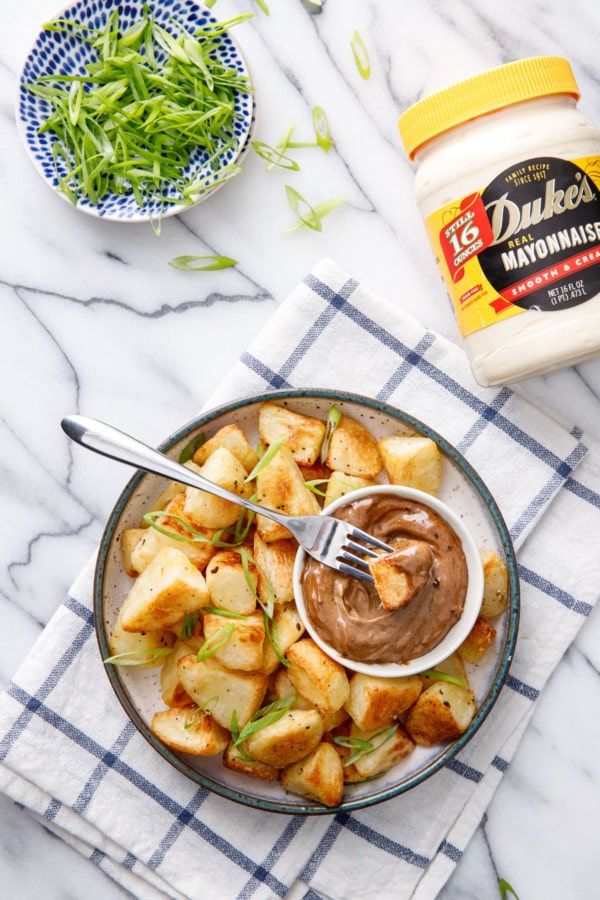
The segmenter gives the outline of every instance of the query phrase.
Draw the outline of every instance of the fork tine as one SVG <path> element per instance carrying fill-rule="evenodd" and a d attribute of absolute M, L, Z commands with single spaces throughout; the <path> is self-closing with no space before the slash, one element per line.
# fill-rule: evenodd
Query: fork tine
<path fill-rule="evenodd" d="M 368 561 L 344 550 L 343 550 L 338 557 L 337 557 L 339 561 L 345 561 L 361 568 L 361 569 L 368 570 L 369 566 Z"/>
<path fill-rule="evenodd" d="M 376 557 L 380 555 L 377 552 L 363 545 L 351 540 L 347 540 L 343 546 L 349 548 L 349 549 L 368 556 L 371 557 Z"/>
<path fill-rule="evenodd" d="M 367 582 L 373 583 L 373 577 L 367 572 L 348 565 L 342 562 L 338 562 L 338 570 L 342 573 Z"/>
<path fill-rule="evenodd" d="M 393 548 L 379 539 L 355 527 L 351 527 L 347 530 L 349 535 L 360 540 L 365 541 L 365 543 L 374 545 L 388 552 L 392 552 Z"/>

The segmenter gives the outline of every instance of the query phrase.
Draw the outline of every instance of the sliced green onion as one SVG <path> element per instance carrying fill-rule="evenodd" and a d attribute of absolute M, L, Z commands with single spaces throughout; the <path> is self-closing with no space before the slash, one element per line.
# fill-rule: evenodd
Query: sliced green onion
<path fill-rule="evenodd" d="M 334 406 L 332 406 L 329 411 L 326 426 L 326 430 L 320 453 L 320 462 L 324 463 L 329 451 L 330 444 L 332 436 L 341 421 L 342 416 L 342 412 Z"/>
<path fill-rule="evenodd" d="M 158 648 L 136 649 L 112 656 L 104 660 L 105 664 L 128 666 L 136 666 L 145 665 L 152 663 L 169 655 L 173 649 L 164 647 Z"/>
<path fill-rule="evenodd" d="M 255 713 L 240 731 L 235 710 L 232 715 L 231 730 L 234 745 L 237 747 L 258 731 L 278 721 L 287 713 L 298 695 L 294 694 L 273 702 L 261 708 Z"/>
<path fill-rule="evenodd" d="M 263 619 L 266 637 L 281 665 L 287 667 L 291 666 L 289 662 L 285 657 L 283 653 L 279 642 L 276 623 L 273 617 L 269 617 L 265 608 L 263 606 Z"/>
<path fill-rule="evenodd" d="M 509 883 L 504 879 L 499 879 L 498 885 L 500 893 L 502 900 L 506 900 L 507 895 L 510 893 L 516 899 L 514 900 L 519 900 L 518 895 Z"/>
<path fill-rule="evenodd" d="M 353 54 L 356 66 L 362 78 L 366 80 L 370 77 L 370 63 L 369 54 L 363 39 L 357 30 L 355 30 L 350 44 Z"/>
<path fill-rule="evenodd" d="M 233 623 L 217 629 L 209 638 L 208 637 L 198 651 L 196 659 L 196 662 L 202 662 L 211 656 L 224 646 L 230 639 L 236 626 Z"/>
<path fill-rule="evenodd" d="M 220 616 L 238 619 L 244 619 L 247 617 L 245 615 L 232 611 L 221 608 L 211 607 L 203 607 L 203 612 L 209 613 Z"/>
<path fill-rule="evenodd" d="M 259 8 L 267 15 L 269 15 L 269 9 L 265 0 L 256 0 L 256 3 Z"/>
<path fill-rule="evenodd" d="M 179 541 L 185 542 L 212 543 L 210 538 L 193 528 L 186 520 L 181 517 L 163 510 L 147 512 L 143 517 L 143 521 L 154 528 L 160 533 L 166 536 Z M 161 518 L 172 519 L 189 533 L 186 535 L 166 528 L 158 524 L 156 520 Z"/>
<path fill-rule="evenodd" d="M 460 679 L 454 676 L 449 675 L 438 670 L 432 669 L 421 672 L 423 673 L 420 675 L 430 677 L 436 680 L 449 682 L 460 686 L 465 687 L 464 682 Z"/>
<path fill-rule="evenodd" d="M 200 613 L 201 612 L 197 611 L 191 614 L 184 613 L 181 635 L 181 640 L 189 640 L 192 636 L 194 628 L 198 621 Z"/>
<path fill-rule="evenodd" d="M 299 170 L 300 167 L 298 163 L 283 153 L 281 149 L 272 147 L 264 142 L 260 141 L 254 141 L 250 144 L 260 158 L 264 159 L 271 167 L 276 166 L 295 171 Z"/>
<path fill-rule="evenodd" d="M 305 225 L 313 230 L 320 231 L 322 230 L 321 218 L 318 214 L 308 202 L 297 190 L 287 184 L 285 187 L 288 202 L 298 219 L 300 225 Z"/>
<path fill-rule="evenodd" d="M 301 216 L 294 202 L 288 192 L 288 201 L 298 216 L 297 221 L 287 228 L 286 234 L 305 226 L 312 228 L 318 231 L 322 231 L 322 220 L 325 216 L 346 199 L 345 196 L 330 199 L 311 207 L 308 205 L 307 201 L 295 192 L 302 203 L 306 204 L 310 212 L 308 219 Z"/>
<path fill-rule="evenodd" d="M 283 156 L 290 145 L 290 140 L 295 127 L 295 123 L 291 123 L 283 133 L 279 140 L 274 147 L 275 152 Z M 273 159 L 266 161 L 265 171 L 270 171 L 274 168 L 276 164 Z"/>
<path fill-rule="evenodd" d="M 268 449 L 245 479 L 245 484 L 255 479 L 271 461 L 287 438 L 285 436 L 278 439 L 271 444 Z"/>
<path fill-rule="evenodd" d="M 204 432 L 200 432 L 192 438 L 182 449 L 179 455 L 179 462 L 182 464 L 192 459 L 196 452 L 206 441 L 206 436 Z"/>
<path fill-rule="evenodd" d="M 312 115 L 314 128 L 318 145 L 327 153 L 328 153 L 333 143 L 331 139 L 330 131 L 327 117 L 325 112 L 319 105 L 313 106 Z"/>
<path fill-rule="evenodd" d="M 214 271 L 236 266 L 239 262 L 231 257 L 215 255 L 199 256 L 184 255 L 176 257 L 169 261 L 169 265 L 174 268 L 186 271 Z"/>
<path fill-rule="evenodd" d="M 390 728 L 379 731 L 368 740 L 355 737 L 338 736 L 333 738 L 333 741 L 340 746 L 352 749 L 353 751 L 345 761 L 343 766 L 349 766 L 358 760 L 378 749 L 391 739 L 399 726 L 395 725 Z M 378 737 L 383 737 L 378 743 L 374 743 Z"/>
<path fill-rule="evenodd" d="M 184 723 L 184 728 L 188 729 L 195 726 L 203 719 L 211 715 L 219 700 L 218 696 L 214 696 L 207 701 L 203 706 L 196 706 L 187 716 Z"/>

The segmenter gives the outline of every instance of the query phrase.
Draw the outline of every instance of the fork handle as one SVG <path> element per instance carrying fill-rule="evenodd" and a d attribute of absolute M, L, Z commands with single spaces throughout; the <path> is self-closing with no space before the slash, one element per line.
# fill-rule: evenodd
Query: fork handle
<path fill-rule="evenodd" d="M 267 516 L 285 526 L 289 520 L 288 516 L 274 512 L 212 482 L 157 450 L 152 448 L 129 435 L 107 424 L 89 417 L 74 415 L 63 418 L 61 426 L 68 437 L 77 443 L 100 454 L 142 470 L 177 481 L 235 503 L 253 512 Z"/>

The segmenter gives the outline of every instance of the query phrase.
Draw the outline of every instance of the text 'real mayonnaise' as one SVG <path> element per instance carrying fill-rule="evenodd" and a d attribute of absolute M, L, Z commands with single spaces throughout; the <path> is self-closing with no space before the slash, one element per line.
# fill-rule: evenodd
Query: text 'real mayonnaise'
<path fill-rule="evenodd" d="M 600 352 L 600 134 L 576 107 L 580 93 L 568 60 L 547 55 L 509 63 L 435 93 L 412 105 L 400 118 L 399 127 L 407 155 L 417 163 L 415 195 L 436 258 L 454 306 L 457 321 L 475 377 L 483 385 L 505 384 L 578 363 Z"/>

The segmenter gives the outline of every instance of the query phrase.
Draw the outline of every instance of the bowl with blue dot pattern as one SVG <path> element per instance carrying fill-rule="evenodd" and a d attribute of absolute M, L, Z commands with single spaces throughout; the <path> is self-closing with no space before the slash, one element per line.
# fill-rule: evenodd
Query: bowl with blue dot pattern
<path fill-rule="evenodd" d="M 255 119 L 255 101 L 247 63 L 226 26 L 243 21 L 243 17 L 220 24 L 209 9 L 191 0 L 75 0 L 42 28 L 29 52 L 20 75 L 17 103 L 17 126 L 26 149 L 38 173 L 51 188 L 81 211 L 106 219 L 127 222 L 156 221 L 185 210 L 211 195 L 240 170 L 240 163 L 249 146 Z M 206 90 L 209 99 L 218 95 L 218 76 L 230 79 L 227 97 L 229 108 L 224 126 L 209 133 L 206 143 L 188 144 L 181 156 L 171 149 L 170 124 L 161 118 L 147 134 L 145 144 L 133 147 L 141 162 L 161 167 L 161 181 L 145 180 L 142 173 L 136 184 L 113 173 L 123 164 L 115 126 L 93 123 L 89 139 L 110 155 L 112 140 L 115 166 L 100 191 L 88 193 L 81 185 L 81 158 L 68 142 L 78 122 L 78 105 L 89 90 L 99 84 L 94 76 L 112 50 L 90 37 L 109 34 L 111 28 L 113 40 L 131 40 L 132 60 L 146 72 L 151 63 L 161 79 L 171 54 L 192 40 L 202 42 L 212 36 L 208 54 L 210 73 L 217 73 Z M 143 22 L 151 22 L 152 34 L 159 32 L 158 41 L 134 40 Z M 138 93 L 124 111 L 140 116 L 147 95 Z M 186 114 L 193 118 L 204 113 L 195 92 Z M 56 107 L 60 101 L 65 112 L 59 126 L 48 126 L 57 119 Z M 93 155 L 83 163 L 92 166 L 98 157 Z M 126 69 L 130 60 L 124 59 L 117 63 Z M 194 57 L 193 49 L 183 56 Z"/>

